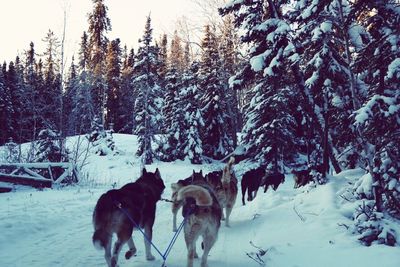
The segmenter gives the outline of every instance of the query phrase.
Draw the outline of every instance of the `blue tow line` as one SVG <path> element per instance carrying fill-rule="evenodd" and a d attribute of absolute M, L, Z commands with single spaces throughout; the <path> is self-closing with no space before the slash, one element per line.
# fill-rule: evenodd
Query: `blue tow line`
<path fill-rule="evenodd" d="M 188 216 L 184 216 L 184 218 L 171 240 L 166 250 L 163 255 L 160 251 L 148 237 L 138 224 L 136 223 L 126 209 L 123 208 L 121 203 L 114 201 L 115 205 L 121 210 L 143 235 L 146 240 L 150 243 L 161 257 L 162 257 L 163 261 L 161 267 L 167 267 L 165 264 L 167 258 L 179 234 L 183 228 Z M 190 210 L 187 214 L 188 215 L 190 214 Z"/>

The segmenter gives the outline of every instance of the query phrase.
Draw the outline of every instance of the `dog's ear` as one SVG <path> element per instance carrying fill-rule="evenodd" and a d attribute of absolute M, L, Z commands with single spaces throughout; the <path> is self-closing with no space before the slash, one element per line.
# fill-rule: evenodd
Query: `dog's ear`
<path fill-rule="evenodd" d="M 159 178 L 161 178 L 160 172 L 158 168 L 156 168 L 155 175 Z"/>

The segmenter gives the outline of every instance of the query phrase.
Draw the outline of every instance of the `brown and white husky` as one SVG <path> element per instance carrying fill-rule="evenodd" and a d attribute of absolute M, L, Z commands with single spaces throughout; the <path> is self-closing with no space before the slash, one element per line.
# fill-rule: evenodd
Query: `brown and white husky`
<path fill-rule="evenodd" d="M 207 259 L 210 251 L 217 239 L 220 226 L 220 222 L 222 215 L 222 211 L 220 205 L 212 188 L 206 183 L 200 184 L 193 184 L 180 188 L 177 194 L 177 200 L 183 202 L 183 209 L 182 213 L 186 220 L 184 226 L 185 240 L 188 251 L 187 260 L 187 267 L 193 267 L 193 259 L 197 257 L 196 248 L 196 241 L 201 235 L 203 239 L 202 243 L 203 253 L 201 260 L 201 267 L 207 267 Z"/>

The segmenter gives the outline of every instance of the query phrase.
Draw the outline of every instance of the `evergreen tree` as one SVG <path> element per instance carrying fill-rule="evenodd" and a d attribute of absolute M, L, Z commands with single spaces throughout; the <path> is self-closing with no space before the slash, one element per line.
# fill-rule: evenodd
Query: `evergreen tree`
<path fill-rule="evenodd" d="M 88 65 L 90 57 L 88 41 L 88 37 L 86 32 L 83 32 L 83 34 L 81 38 L 81 40 L 79 52 L 79 65 L 78 63 L 79 68 L 81 71 L 85 71 L 88 69 Z"/>
<path fill-rule="evenodd" d="M 219 38 L 219 49 L 221 57 L 221 67 L 219 71 L 220 78 L 224 87 L 225 95 L 227 105 L 227 112 L 230 120 L 227 122 L 231 124 L 228 126 L 229 132 L 229 136 L 233 142 L 233 146 L 236 147 L 237 145 L 237 133 L 240 129 L 240 120 L 241 122 L 238 100 L 237 88 L 229 86 L 229 81 L 230 77 L 234 75 L 238 67 L 237 49 L 235 41 L 238 39 L 234 29 L 233 21 L 231 16 L 227 16 L 223 21 L 223 24 L 221 36 Z"/>
<path fill-rule="evenodd" d="M 164 87 L 164 81 L 166 76 L 168 60 L 168 42 L 167 35 L 165 34 L 163 34 L 161 40 L 160 39 L 159 52 L 159 61 L 158 74 L 160 78 L 161 82 L 161 87 Z"/>
<path fill-rule="evenodd" d="M 2 130 L 0 133 L 0 145 L 5 144 L 8 139 L 12 136 L 12 131 L 13 131 L 11 119 L 13 115 L 13 108 L 11 100 L 11 95 L 9 90 L 6 84 L 6 65 L 5 61 L 2 68 L 0 71 L 0 123 Z"/>
<path fill-rule="evenodd" d="M 94 103 L 95 112 L 101 120 L 101 123 L 104 124 L 105 118 L 107 95 L 107 88 L 105 75 L 106 73 L 106 55 L 108 40 L 105 35 L 111 28 L 111 24 L 107 14 L 108 9 L 105 5 L 103 0 L 92 0 L 94 5 L 93 11 L 89 15 L 88 20 L 89 24 L 88 35 L 88 50 L 89 56 L 88 65 L 91 78 L 93 103 Z"/>
<path fill-rule="evenodd" d="M 120 105 L 118 111 L 117 124 L 120 125 L 118 132 L 127 133 L 132 133 L 133 125 L 133 119 L 134 101 L 135 97 L 134 92 L 132 85 L 133 74 L 134 58 L 134 52 L 132 48 L 129 53 L 129 55 L 125 45 L 122 67 L 121 72 L 121 80 L 120 101 Z"/>
<path fill-rule="evenodd" d="M 357 53 L 355 65 L 357 74 L 362 77 L 365 84 L 365 94 L 359 96 L 362 104 L 355 112 L 355 130 L 363 146 L 362 156 L 367 164 L 367 169 L 373 178 L 375 205 L 378 212 L 387 209 L 393 214 L 400 215 L 400 202 L 399 193 L 395 185 L 399 183 L 400 136 L 399 132 L 400 120 L 400 97 L 399 93 L 400 81 L 400 52 L 399 48 L 400 44 L 399 37 L 400 31 L 398 26 L 399 22 L 398 5 L 395 1 L 361 1 L 354 4 L 352 11 L 360 24 L 365 28 L 369 38 L 365 47 Z M 375 233 L 375 230 L 370 232 Z"/>
<path fill-rule="evenodd" d="M 182 80 L 182 89 L 180 92 L 181 110 L 175 111 L 179 114 L 183 114 L 183 131 L 181 135 L 182 144 L 180 145 L 182 156 L 182 158 L 188 158 L 192 164 L 201 164 L 203 160 L 203 147 L 201 137 L 201 130 L 204 126 L 204 122 L 201 114 L 200 105 L 201 96 L 198 84 L 198 75 L 199 67 L 197 62 L 194 62 L 191 67 L 184 72 Z"/>
<path fill-rule="evenodd" d="M 219 75 L 220 65 L 217 40 L 214 31 L 213 32 L 209 26 L 205 26 L 205 35 L 201 43 L 202 49 L 202 56 L 200 64 L 200 76 L 199 74 L 200 83 L 199 83 L 203 96 L 201 100 L 202 104 L 202 111 L 205 127 L 202 134 L 203 146 L 204 152 L 206 156 L 214 158 L 221 158 L 232 150 L 233 145 L 228 133 L 228 125 L 231 125 L 227 112 L 226 99 L 224 88 Z"/>
<path fill-rule="evenodd" d="M 33 41 L 30 44 L 30 49 L 26 53 L 25 63 L 25 67 L 23 70 L 20 65 L 16 65 L 16 71 L 21 75 L 24 70 L 23 78 L 24 82 L 23 91 L 20 96 L 22 97 L 22 101 L 23 105 L 21 110 L 23 115 L 22 116 L 24 119 L 23 127 L 26 131 L 26 135 L 31 141 L 36 140 L 38 134 L 41 128 L 43 128 L 43 120 L 39 120 L 40 114 L 40 105 L 39 101 L 40 93 L 40 84 L 38 84 L 38 80 L 41 79 L 37 76 L 36 67 L 36 54 Z M 27 129 L 30 129 L 28 134 Z"/>
<path fill-rule="evenodd" d="M 99 118 L 95 116 L 92 122 L 91 129 L 91 133 L 87 135 L 88 140 L 92 143 L 92 144 L 95 149 L 95 154 L 97 154 L 100 156 L 104 156 L 113 153 L 115 154 L 117 152 L 115 148 L 115 143 L 113 140 L 113 135 L 112 137 L 113 130 L 105 130 Z"/>
<path fill-rule="evenodd" d="M 41 75 L 37 72 L 37 81 L 36 86 L 39 88 L 38 105 L 41 123 L 40 124 L 49 129 L 57 129 L 61 130 L 62 125 L 60 125 L 61 119 L 62 90 L 61 85 L 61 79 L 60 68 L 58 59 L 60 55 L 59 51 L 60 43 L 57 38 L 50 29 L 43 41 L 47 44 L 46 50 L 44 54 L 44 84 L 42 87 L 40 84 Z"/>
<path fill-rule="evenodd" d="M 35 160 L 37 162 L 68 162 L 68 153 L 63 152 L 60 145 L 60 135 L 55 132 L 49 129 L 44 129 L 39 132 L 38 139 L 38 149 L 36 153 Z"/>
<path fill-rule="evenodd" d="M 137 92 L 137 97 L 135 100 L 134 112 L 135 116 L 135 126 L 134 133 L 138 135 L 138 148 L 137 155 L 142 157 L 144 164 L 150 164 L 153 160 L 154 152 L 152 148 L 152 144 L 155 140 L 154 135 L 160 124 L 161 115 L 160 114 L 161 107 L 160 92 L 160 87 L 158 84 L 158 77 L 157 73 L 158 63 L 158 52 L 156 48 L 152 43 L 152 36 L 151 19 L 149 15 L 146 22 L 144 34 L 140 42 L 140 46 L 137 55 L 137 59 L 134 68 L 135 75 L 133 81 L 133 86 Z"/>
<path fill-rule="evenodd" d="M 107 109 L 106 124 L 110 129 L 113 123 L 113 129 L 118 132 L 123 126 L 118 119 L 120 116 L 119 110 L 121 106 L 121 55 L 120 40 L 117 38 L 109 43 L 107 52 L 106 65 L 106 75 L 108 92 L 107 95 Z"/>

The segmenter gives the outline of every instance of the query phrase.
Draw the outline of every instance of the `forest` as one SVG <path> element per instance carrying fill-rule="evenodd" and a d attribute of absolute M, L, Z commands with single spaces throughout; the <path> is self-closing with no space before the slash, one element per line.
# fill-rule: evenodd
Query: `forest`
<path fill-rule="evenodd" d="M 100 155 L 113 154 L 113 133 L 137 134 L 139 146 L 136 153 L 146 165 L 156 160 L 169 162 L 186 159 L 195 164 L 224 159 L 233 153 L 241 160 L 255 163 L 269 170 L 299 169 L 319 167 L 320 172 L 314 174 L 316 183 L 325 184 L 330 174 L 360 167 L 370 174 L 371 193 L 358 191 L 358 197 L 366 200 L 366 206 L 359 211 L 366 216 L 368 222 L 360 226 L 367 239 L 379 239 L 380 222 L 384 216 L 400 220 L 400 5 L 399 0 L 298 0 L 230 0 L 215 10 L 220 15 L 218 23 L 204 24 L 200 43 L 191 42 L 178 31 L 171 35 L 154 36 L 150 14 L 145 22 L 142 37 L 136 50 L 129 48 L 118 38 L 110 40 L 107 35 L 112 26 L 105 0 L 92 0 L 93 8 L 88 17 L 87 30 L 82 34 L 79 49 L 66 67 L 61 40 L 49 29 L 44 40 L 47 49 L 39 56 L 32 41 L 22 57 L 17 56 L 14 61 L 4 62 L 0 71 L 0 144 L 13 152 L 0 161 L 15 162 L 71 162 L 70 152 L 65 147 L 66 137 L 85 135 L 98 149 Z M 31 141 L 32 147 L 27 156 L 22 155 L 20 146 Z M 394 235 L 387 235 L 381 242 L 392 245 Z"/>

